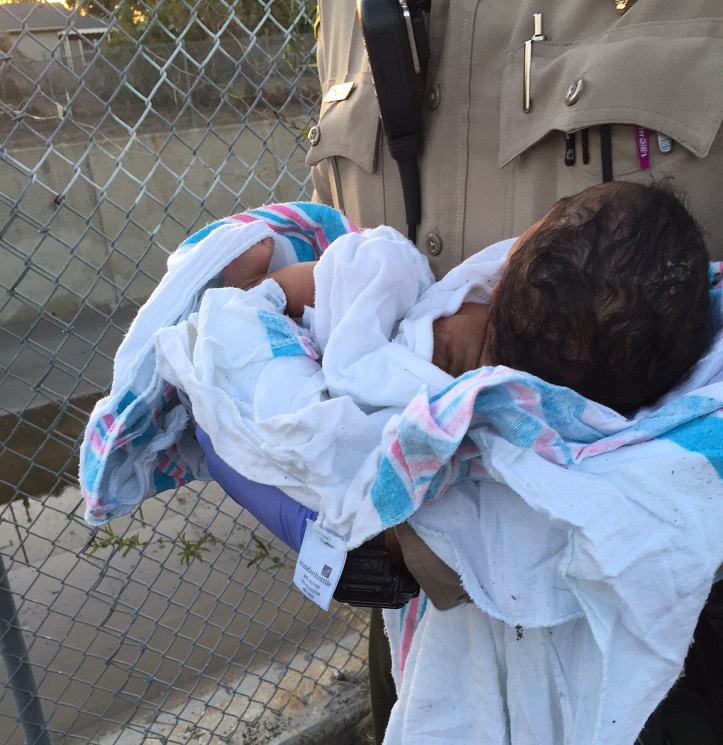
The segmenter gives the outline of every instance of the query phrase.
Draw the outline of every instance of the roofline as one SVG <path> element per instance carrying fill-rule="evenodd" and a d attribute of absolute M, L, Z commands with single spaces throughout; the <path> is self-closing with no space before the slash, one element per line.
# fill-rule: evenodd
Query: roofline
<path fill-rule="evenodd" d="M 32 34 L 40 32 L 54 32 L 61 35 L 67 30 L 69 34 L 90 34 L 94 33 L 101 34 L 108 32 L 110 28 L 109 26 L 103 27 L 83 29 L 78 29 L 74 28 L 70 29 L 65 28 L 60 29 L 56 26 L 50 27 L 35 27 L 28 31 L 28 33 Z M 25 28 L 18 28 L 14 29 L 2 29 L 9 34 L 19 34 L 26 30 Z"/>
<path fill-rule="evenodd" d="M 103 28 L 77 29 L 72 29 L 68 30 L 69 35 L 101 34 L 103 34 L 110 31 L 110 27 L 105 27 Z M 58 31 L 59 36 L 64 32 Z"/>

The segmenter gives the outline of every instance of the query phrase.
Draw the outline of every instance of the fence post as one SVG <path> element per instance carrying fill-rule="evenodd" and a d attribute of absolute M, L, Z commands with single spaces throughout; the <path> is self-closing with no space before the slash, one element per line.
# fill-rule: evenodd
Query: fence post
<path fill-rule="evenodd" d="M 18 622 L 18 616 L 10 586 L 8 574 L 5 568 L 2 556 L 0 553 L 0 650 L 8 673 L 8 686 L 13 692 L 18 713 L 18 720 L 24 730 L 26 745 L 51 745 L 46 723 L 22 632 Z"/>

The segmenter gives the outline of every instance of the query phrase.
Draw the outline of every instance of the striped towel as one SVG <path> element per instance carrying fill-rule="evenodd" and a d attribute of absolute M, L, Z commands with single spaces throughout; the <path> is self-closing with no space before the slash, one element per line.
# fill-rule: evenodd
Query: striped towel
<path fill-rule="evenodd" d="M 294 262 L 316 259 L 338 236 L 357 230 L 338 211 L 321 205 L 302 203 L 290 203 L 265 207 L 214 222 L 189 237 L 168 259 L 168 271 L 152 295 L 139 311 L 116 354 L 111 392 L 95 406 L 86 428 L 80 455 L 80 486 L 87 504 L 86 519 L 93 526 L 102 525 L 115 516 L 129 513 L 146 497 L 184 484 L 196 478 L 208 478 L 202 452 L 187 428 L 189 421 L 188 407 L 176 389 L 158 375 L 156 368 L 155 335 L 161 329 L 181 322 L 197 310 L 201 298 L 208 287 L 217 284 L 221 270 L 233 259 L 263 238 L 271 236 L 275 239 L 272 269 Z"/>
<path fill-rule="evenodd" d="M 207 433 L 221 459 L 250 480 L 279 487 L 294 499 L 320 514 L 321 524 L 354 546 L 378 531 L 378 515 L 370 514 L 367 484 L 374 477 L 386 422 L 401 411 L 423 384 L 439 390 L 453 379 L 431 363 L 433 319 L 462 302 L 477 285 L 468 277 L 460 284 L 462 291 L 437 294 L 432 310 L 416 320 L 413 334 L 402 322 L 435 283 L 427 261 L 404 236 L 386 226 L 340 236 L 324 253 L 315 268 L 315 304 L 297 321 L 284 315 L 285 297 L 277 283 L 269 279 L 247 292 L 233 288 L 208 289 L 196 312 L 185 321 L 162 329 L 156 335 L 157 372 L 188 400 L 196 423 Z"/>

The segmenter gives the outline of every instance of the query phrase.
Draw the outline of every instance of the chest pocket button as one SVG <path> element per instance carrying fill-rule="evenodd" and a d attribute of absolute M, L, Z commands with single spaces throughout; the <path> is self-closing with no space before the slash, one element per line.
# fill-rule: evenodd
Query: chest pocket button
<path fill-rule="evenodd" d="M 318 144 L 321 138 L 321 132 L 319 126 L 316 125 L 311 127 L 308 133 L 308 140 L 311 146 L 314 146 Z"/>
<path fill-rule="evenodd" d="M 582 78 L 579 78 L 571 84 L 567 90 L 565 97 L 565 101 L 566 105 L 571 106 L 575 104 L 579 99 L 584 87 L 584 83 Z"/>

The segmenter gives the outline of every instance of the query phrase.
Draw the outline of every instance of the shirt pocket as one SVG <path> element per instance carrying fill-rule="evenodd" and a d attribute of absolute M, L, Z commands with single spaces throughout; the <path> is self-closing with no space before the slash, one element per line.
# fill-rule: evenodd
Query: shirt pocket
<path fill-rule="evenodd" d="M 368 174 L 373 174 L 376 168 L 377 148 L 380 126 L 380 115 L 374 87 L 370 73 L 363 73 L 354 77 L 334 79 L 326 83 L 322 92 L 322 101 L 319 122 L 312 130 L 309 137 L 310 147 L 306 157 L 307 166 L 315 166 L 327 158 L 338 157 L 348 159 Z M 345 86 L 350 86 L 350 90 L 345 95 Z"/>
<path fill-rule="evenodd" d="M 556 45 L 545 41 L 533 42 L 530 90 L 532 105 L 528 114 L 523 111 L 523 52 L 520 47 L 505 54 L 502 81 L 499 164 L 502 168 L 554 130 L 570 132 L 604 124 L 631 124 L 664 134 L 699 158 L 707 156 L 723 119 L 723 19 L 702 19 L 687 21 L 639 23 L 613 29 L 599 38 L 584 40 L 572 45 Z M 616 168 L 617 174 L 635 166 L 631 163 Z"/>

